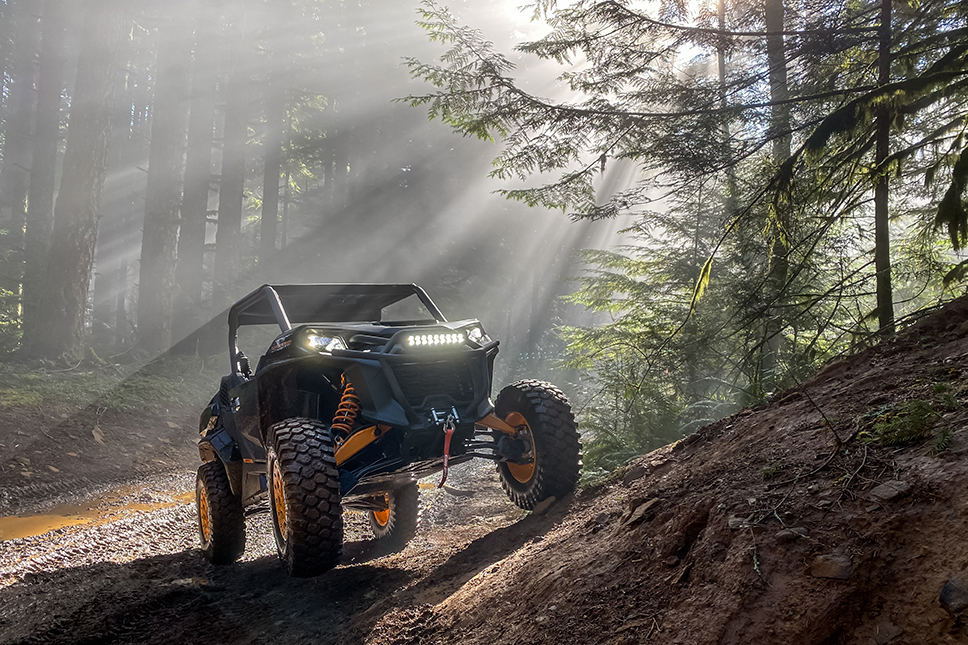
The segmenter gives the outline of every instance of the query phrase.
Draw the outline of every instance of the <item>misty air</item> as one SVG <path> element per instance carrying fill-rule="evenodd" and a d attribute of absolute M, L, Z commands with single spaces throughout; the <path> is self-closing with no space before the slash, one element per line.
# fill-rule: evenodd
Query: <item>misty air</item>
<path fill-rule="evenodd" d="M 0 644 L 54 643 L 585 644 L 953 644 L 968 641 L 968 294 L 968 6 L 955 0 L 833 0 L 535 0 L 0 0 Z"/>

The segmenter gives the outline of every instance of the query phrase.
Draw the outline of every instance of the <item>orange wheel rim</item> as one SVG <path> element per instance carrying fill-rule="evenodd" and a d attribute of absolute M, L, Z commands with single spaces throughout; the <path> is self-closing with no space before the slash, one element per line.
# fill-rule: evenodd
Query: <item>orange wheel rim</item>
<path fill-rule="evenodd" d="M 379 526 L 384 527 L 388 524 L 390 516 L 389 499 L 387 499 L 388 508 L 384 510 L 378 511 L 373 511 L 373 515 L 374 519 Z"/>
<path fill-rule="evenodd" d="M 200 530 L 203 541 L 209 542 L 211 534 L 209 504 L 206 491 L 202 488 L 198 497 L 198 506 Z"/>
<path fill-rule="evenodd" d="M 506 465 L 511 476 L 520 483 L 524 484 L 530 482 L 534 476 L 536 467 L 536 448 L 534 444 L 534 438 L 529 425 L 524 416 L 518 412 L 510 412 L 505 419 L 505 422 L 518 429 L 516 436 L 520 437 L 523 435 L 530 440 L 532 461 L 528 464 L 519 464 L 506 461 Z"/>
<path fill-rule="evenodd" d="M 279 531 L 282 537 L 286 537 L 288 529 L 287 512 L 286 507 L 284 485 L 278 461 L 274 460 L 273 465 L 272 479 L 273 487 L 273 499 L 276 519 Z"/>

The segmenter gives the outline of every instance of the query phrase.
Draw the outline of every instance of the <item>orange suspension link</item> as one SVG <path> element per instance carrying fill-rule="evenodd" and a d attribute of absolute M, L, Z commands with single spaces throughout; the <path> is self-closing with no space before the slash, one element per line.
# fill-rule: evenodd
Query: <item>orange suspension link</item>
<path fill-rule="evenodd" d="M 356 394 L 355 389 L 349 381 L 344 379 L 345 384 L 340 404 L 337 409 L 331 424 L 332 429 L 341 431 L 347 434 L 351 433 L 353 425 L 361 408 L 359 397 Z"/>

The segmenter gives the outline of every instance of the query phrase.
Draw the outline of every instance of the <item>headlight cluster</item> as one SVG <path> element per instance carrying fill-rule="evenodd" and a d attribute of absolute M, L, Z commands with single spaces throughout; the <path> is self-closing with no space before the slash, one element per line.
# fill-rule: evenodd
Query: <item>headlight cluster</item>
<path fill-rule="evenodd" d="M 449 345 L 462 344 L 465 339 L 463 333 L 449 333 L 441 334 L 422 334 L 409 336 L 407 343 L 411 347 L 415 346 L 434 345 Z"/>
<path fill-rule="evenodd" d="M 306 335 L 306 343 L 309 349 L 322 352 L 331 352 L 337 349 L 343 350 L 347 348 L 341 338 L 322 335 L 311 331 Z"/>
<path fill-rule="evenodd" d="M 483 330 L 482 328 L 478 327 L 473 327 L 468 333 L 468 338 L 473 342 L 479 345 L 483 345 L 487 343 L 491 340 Z"/>

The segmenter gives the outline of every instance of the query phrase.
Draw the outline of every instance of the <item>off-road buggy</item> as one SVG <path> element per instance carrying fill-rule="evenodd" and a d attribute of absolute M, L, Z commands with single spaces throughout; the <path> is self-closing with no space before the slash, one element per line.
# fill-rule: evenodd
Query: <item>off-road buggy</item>
<path fill-rule="evenodd" d="M 245 514 L 268 505 L 278 552 L 292 576 L 315 576 L 333 567 L 339 562 L 343 539 L 342 510 L 366 511 L 375 537 L 389 548 L 401 548 L 415 533 L 418 517 L 418 480 L 442 471 L 441 487 L 450 466 L 477 457 L 495 461 L 503 489 L 515 505 L 528 510 L 549 496 L 563 496 L 575 486 L 581 465 L 579 439 L 570 405 L 560 390 L 544 381 L 524 380 L 505 387 L 492 404 L 490 392 L 498 342 L 489 338 L 478 320 L 447 321 L 423 289 L 413 284 L 298 284 L 263 286 L 232 305 L 228 313 L 230 370 L 200 419 L 199 451 L 203 464 L 198 470 L 195 492 L 202 553 L 214 564 L 234 563 L 245 550 Z M 239 348 L 239 329 L 251 325 L 277 325 L 280 331 L 252 371 L 249 360 Z"/>

